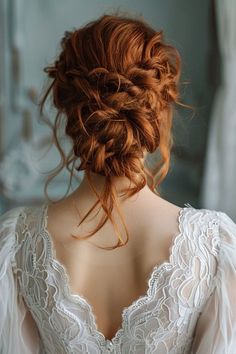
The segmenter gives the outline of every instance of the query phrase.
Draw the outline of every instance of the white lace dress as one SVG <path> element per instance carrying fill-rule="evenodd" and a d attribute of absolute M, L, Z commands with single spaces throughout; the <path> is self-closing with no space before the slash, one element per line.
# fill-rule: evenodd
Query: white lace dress
<path fill-rule="evenodd" d="M 123 310 L 121 326 L 112 340 L 107 340 L 97 328 L 95 315 L 92 307 L 84 297 L 72 294 L 70 290 L 68 276 L 64 267 L 57 261 L 52 239 L 47 229 L 47 204 L 39 206 L 21 207 L 12 209 L 0 217 L 0 354 L 62 354 L 66 353 L 81 354 L 115 353 L 120 354 L 175 354 L 236 354 L 236 225 L 228 215 L 223 212 L 204 209 L 196 209 L 187 203 L 179 212 L 179 234 L 173 238 L 169 259 L 150 270 L 147 292 Z"/>

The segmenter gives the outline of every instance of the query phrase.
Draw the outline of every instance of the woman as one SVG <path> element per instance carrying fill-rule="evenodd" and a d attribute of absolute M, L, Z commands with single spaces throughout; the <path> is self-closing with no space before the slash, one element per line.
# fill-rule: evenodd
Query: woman
<path fill-rule="evenodd" d="M 204 209 L 197 209 L 187 204 L 182 208 L 163 199 L 155 189 L 169 172 L 170 152 L 173 141 L 171 131 L 174 104 L 180 104 L 178 84 L 180 75 L 180 59 L 177 50 L 163 41 L 163 32 L 157 32 L 142 20 L 115 15 L 105 15 L 81 28 L 67 33 L 62 41 L 62 49 L 54 64 L 45 69 L 52 82 L 41 103 L 41 108 L 51 92 L 54 104 L 58 111 L 54 128 L 54 138 L 63 158 L 57 172 L 65 166 L 71 171 L 84 171 L 84 178 L 78 188 L 59 201 L 36 206 L 15 208 L 2 215 L 0 225 L 0 250 L 1 320 L 0 325 L 1 353 L 58 353 L 159 353 L 236 354 L 236 224 L 223 212 Z M 60 123 L 65 123 L 65 131 L 72 144 L 72 149 L 67 156 L 59 143 L 58 134 Z M 160 160 L 156 170 L 146 167 L 145 156 L 155 151 L 160 152 Z"/>

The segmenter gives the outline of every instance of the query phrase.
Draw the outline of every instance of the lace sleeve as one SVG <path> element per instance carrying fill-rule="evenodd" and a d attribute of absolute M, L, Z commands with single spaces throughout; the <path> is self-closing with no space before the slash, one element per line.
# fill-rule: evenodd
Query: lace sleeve
<path fill-rule="evenodd" d="M 14 268 L 16 244 L 16 232 L 15 228 L 17 219 L 20 212 L 20 208 L 14 208 L 4 214 L 0 217 L 0 298 L 0 314 L 1 318 L 0 323 L 0 353 L 9 354 L 15 353 L 26 354 L 35 354 L 39 353 L 39 342 L 36 330 L 30 314 L 25 305 L 21 296 L 18 291 L 17 278 L 15 273 L 14 275 Z"/>
<path fill-rule="evenodd" d="M 195 330 L 195 336 L 193 342 L 191 354 L 236 354 L 236 225 L 230 217 L 223 212 L 217 212 L 219 220 L 219 245 L 217 257 L 217 272 L 214 278 L 213 291 L 206 303 L 197 323 Z"/>

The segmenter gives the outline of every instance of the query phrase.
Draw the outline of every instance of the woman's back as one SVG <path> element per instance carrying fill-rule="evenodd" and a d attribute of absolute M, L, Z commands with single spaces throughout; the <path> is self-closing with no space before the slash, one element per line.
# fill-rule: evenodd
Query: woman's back
<path fill-rule="evenodd" d="M 91 239 L 80 241 L 71 238 L 70 234 L 77 233 L 85 233 L 94 229 L 101 217 L 100 213 L 95 217 L 91 215 L 92 219 L 80 228 L 75 227 L 80 221 L 73 204 L 74 196 L 65 199 L 61 202 L 49 206 L 47 212 L 47 230 L 50 234 L 52 239 L 57 258 L 65 267 L 70 280 L 70 288 L 73 293 L 83 295 L 93 307 L 96 317 L 97 326 L 107 339 L 113 338 L 122 321 L 121 313 L 123 308 L 128 306 L 135 300 L 147 292 L 147 281 L 154 266 L 169 260 L 170 247 L 173 239 L 179 232 L 178 218 L 182 209 L 153 194 L 146 187 L 138 197 L 125 201 L 122 205 L 122 210 L 130 236 L 127 246 L 108 251 L 95 247 L 95 245 L 106 247 L 114 245 L 117 237 L 111 223 L 106 223 Z M 76 196 L 78 203 L 80 214 L 84 215 L 94 202 L 94 198 L 87 193 L 77 191 Z"/>

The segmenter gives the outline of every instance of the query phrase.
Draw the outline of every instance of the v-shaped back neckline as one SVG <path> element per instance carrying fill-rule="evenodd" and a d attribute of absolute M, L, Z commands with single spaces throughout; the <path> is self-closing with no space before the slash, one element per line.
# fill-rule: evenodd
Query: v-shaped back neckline
<path fill-rule="evenodd" d="M 169 248 L 169 257 L 167 260 L 153 266 L 146 279 L 148 285 L 145 293 L 136 299 L 129 305 L 123 308 L 121 314 L 121 323 L 114 336 L 110 339 L 106 338 L 104 334 L 98 329 L 96 318 L 92 304 L 83 296 L 79 294 L 74 294 L 70 285 L 70 278 L 65 267 L 57 258 L 54 242 L 52 236 L 47 227 L 48 223 L 48 203 L 44 203 L 41 208 L 40 233 L 46 238 L 48 250 L 47 250 L 48 260 L 54 265 L 53 270 L 58 269 L 64 281 L 63 281 L 66 299 L 77 304 L 88 311 L 89 323 L 92 327 L 92 334 L 100 343 L 103 346 L 115 344 L 119 340 L 126 329 L 128 324 L 128 316 L 132 311 L 140 306 L 149 302 L 155 296 L 158 280 L 163 271 L 173 268 L 175 264 L 175 251 L 180 240 L 184 235 L 184 229 L 183 227 L 185 211 L 193 208 L 189 203 L 185 203 L 183 207 L 179 210 L 177 218 L 178 229 L 178 233 L 172 236 L 172 241 Z"/>

